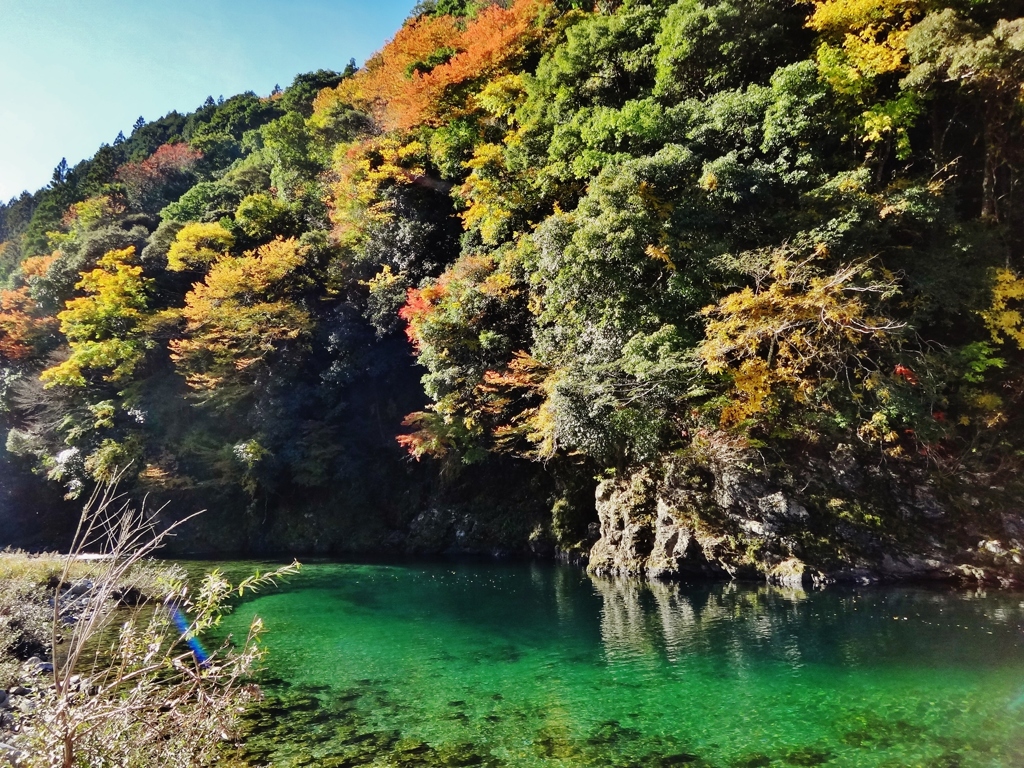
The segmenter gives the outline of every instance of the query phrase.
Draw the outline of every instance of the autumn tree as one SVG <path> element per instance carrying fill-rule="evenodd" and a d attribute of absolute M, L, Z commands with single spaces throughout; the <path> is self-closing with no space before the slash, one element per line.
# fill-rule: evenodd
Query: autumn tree
<path fill-rule="evenodd" d="M 728 403 L 720 412 L 723 426 L 772 421 L 790 407 L 836 412 L 847 410 L 850 403 L 861 403 L 871 415 L 870 401 L 875 399 L 896 366 L 911 371 L 899 362 L 899 348 L 905 325 L 882 314 L 883 303 L 897 294 L 898 285 L 893 277 L 873 272 L 868 263 L 852 263 L 831 272 L 819 266 L 814 258 L 781 252 L 773 253 L 753 285 L 729 294 L 703 312 L 709 321 L 698 353 L 711 374 L 729 373 L 731 384 Z"/>
<path fill-rule="evenodd" d="M 195 182 L 194 169 L 203 154 L 183 143 L 161 145 L 150 157 L 138 162 L 125 164 L 117 172 L 117 179 L 124 184 L 127 198 L 133 208 L 149 212 L 156 212 L 169 203 L 173 202 Z"/>
<path fill-rule="evenodd" d="M 179 230 L 167 253 L 167 268 L 172 271 L 203 270 L 230 251 L 234 244 L 234 236 L 219 223 L 189 223 Z"/>
<path fill-rule="evenodd" d="M 71 353 L 66 360 L 44 371 L 40 378 L 49 386 L 85 387 L 89 382 L 88 376 L 92 373 L 109 382 L 124 382 L 132 376 L 153 344 L 146 331 L 145 323 L 149 314 L 149 295 L 153 282 L 143 277 L 142 267 L 136 265 L 135 248 L 111 251 L 102 258 L 95 269 L 82 275 L 76 287 L 86 295 L 68 301 L 65 308 L 58 316 L 61 331 L 69 343 Z"/>
<path fill-rule="evenodd" d="M 202 401 L 222 405 L 232 404 L 243 398 L 274 370 L 278 374 L 285 369 L 282 364 L 298 354 L 302 343 L 312 329 L 312 317 L 297 301 L 307 282 L 302 270 L 306 262 L 306 251 L 294 240 L 277 239 L 253 252 L 238 257 L 226 256 L 214 263 L 202 284 L 197 284 L 187 296 L 181 315 L 185 322 L 185 337 L 171 341 L 172 359 Z"/>
<path fill-rule="evenodd" d="M 41 348 L 57 327 L 57 320 L 46 313 L 32 295 L 31 282 L 45 273 L 56 258 L 55 254 L 45 257 L 35 257 L 24 260 L 19 267 L 21 285 L 15 288 L 0 290 L 0 358 L 10 362 L 23 361 L 41 352 Z"/>
<path fill-rule="evenodd" d="M 469 107 L 468 97 L 487 79 L 501 75 L 522 61 L 541 34 L 540 21 L 550 5 L 546 0 L 516 0 L 506 8 L 500 4 L 489 5 L 464 23 L 450 15 L 423 15 L 408 22 L 382 50 L 367 62 L 365 69 L 340 84 L 335 92 L 325 91 L 316 99 L 315 112 L 324 111 L 337 102 L 350 103 L 369 111 L 387 128 L 407 129 L 420 125 L 437 125 L 450 119 Z"/>

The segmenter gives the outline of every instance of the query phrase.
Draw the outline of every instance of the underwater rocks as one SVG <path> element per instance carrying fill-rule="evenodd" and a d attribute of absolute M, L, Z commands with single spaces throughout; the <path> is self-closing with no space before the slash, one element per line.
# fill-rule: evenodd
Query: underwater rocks
<path fill-rule="evenodd" d="M 461 768 L 465 767 L 498 768 L 498 761 L 470 743 L 430 744 L 416 738 L 404 737 L 394 730 L 374 728 L 367 713 L 394 710 L 387 692 L 368 681 L 359 687 L 332 695 L 327 688 L 301 686 L 276 694 L 272 694 L 250 708 L 243 721 L 244 743 L 238 756 L 244 764 L 259 766 L 270 764 L 284 768 L 315 766 L 319 768 L 349 768 L 379 766 L 391 768 Z"/>
<path fill-rule="evenodd" d="M 250 707 L 242 725 L 243 740 L 231 764 L 285 768 L 316 766 L 320 768 L 512 768 L 519 762 L 504 760 L 491 753 L 495 744 L 457 739 L 432 743 L 379 725 L 398 718 L 404 707 L 393 699 L 379 681 L 366 680 L 349 689 L 337 691 L 315 686 L 267 686 L 275 691 Z M 543 711 L 528 713 L 521 711 L 485 717 L 489 724 L 510 716 L 522 721 L 523 746 L 536 759 L 581 768 L 712 768 L 712 764 L 694 754 L 679 750 L 679 745 L 658 737 L 651 742 L 637 729 L 612 720 L 599 723 L 588 733 L 573 735 L 559 725 L 552 725 Z M 455 699 L 447 706 L 460 711 L 468 702 Z M 526 725 L 531 715 L 539 720 L 535 726 Z M 489 697 L 495 702 L 504 700 L 500 693 Z"/>
<path fill-rule="evenodd" d="M 836 581 L 863 583 L 903 580 L 944 580 L 1017 586 L 1024 584 L 1024 513 L 962 514 L 922 473 L 897 473 L 868 463 L 845 444 L 837 446 L 828 454 L 772 464 L 769 457 L 722 434 L 706 435 L 699 449 L 601 481 L 595 496 L 601 536 L 590 551 L 589 570 L 597 575 L 620 575 L 658 579 L 719 578 L 757 578 L 790 588 L 818 587 Z"/>

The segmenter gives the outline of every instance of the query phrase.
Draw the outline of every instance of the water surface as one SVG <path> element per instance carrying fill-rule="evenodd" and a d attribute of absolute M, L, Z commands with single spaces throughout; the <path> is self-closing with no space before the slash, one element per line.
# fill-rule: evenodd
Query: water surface
<path fill-rule="evenodd" d="M 829 590 L 811 594 L 756 585 L 681 586 L 589 577 L 578 569 L 548 565 L 476 563 L 419 563 L 386 565 L 313 564 L 282 590 L 245 602 L 224 627 L 239 633 L 256 612 L 267 625 L 269 700 L 253 721 L 248 759 L 253 765 L 384 766 L 721 766 L 730 768 L 768 766 L 1024 766 L 1024 595 L 908 589 Z"/>

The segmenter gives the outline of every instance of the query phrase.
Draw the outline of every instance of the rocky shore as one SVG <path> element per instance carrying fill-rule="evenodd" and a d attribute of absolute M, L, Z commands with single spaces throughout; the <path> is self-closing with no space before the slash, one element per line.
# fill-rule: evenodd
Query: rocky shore
<path fill-rule="evenodd" d="M 943 581 L 1015 587 L 1024 587 L 1024 509 L 993 508 L 966 489 L 940 489 L 921 476 L 901 474 L 884 465 L 868 464 L 847 445 L 839 445 L 827 455 L 779 468 L 763 453 L 722 439 L 705 443 L 701 457 L 679 456 L 655 468 L 643 468 L 600 482 L 595 495 L 600 537 L 589 552 L 589 569 L 595 573 L 646 577 L 654 579 L 749 578 L 792 587 L 820 586 L 835 582 L 871 583 L 912 580 Z"/>
<path fill-rule="evenodd" d="M 5 633 L 7 649 L 0 648 L 0 661 L 6 668 L 4 688 L 0 688 L 0 764 L 18 765 L 25 753 L 13 745 L 27 720 L 35 712 L 39 696 L 54 686 L 53 650 L 49 630 L 53 617 L 54 601 L 59 600 L 58 616 L 62 626 L 69 627 L 77 623 L 93 602 L 94 585 L 91 579 L 85 578 L 63 587 L 58 597 L 55 593 L 56 585 L 41 583 L 27 587 L 24 583 L 16 590 L 18 605 L 12 607 L 9 595 L 0 611 L 8 619 L 15 613 L 16 620 L 6 622 Z M 68 682 L 73 686 L 81 685 L 81 679 L 76 675 Z"/>

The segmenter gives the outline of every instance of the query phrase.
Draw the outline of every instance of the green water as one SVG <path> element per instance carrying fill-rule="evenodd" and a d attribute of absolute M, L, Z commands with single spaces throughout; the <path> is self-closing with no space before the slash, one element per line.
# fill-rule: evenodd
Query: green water
<path fill-rule="evenodd" d="M 391 565 L 312 565 L 282 590 L 243 603 L 226 628 L 239 633 L 256 612 L 268 626 L 268 700 L 251 720 L 248 759 L 253 765 L 394 766 L 799 766 L 1024 766 L 1024 595 L 899 589 L 832 590 L 810 594 L 754 585 L 678 586 L 592 578 L 575 568 L 523 564 L 419 563 Z"/>

